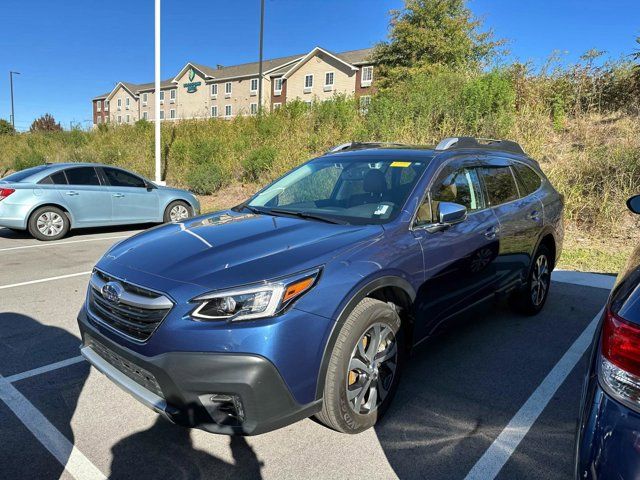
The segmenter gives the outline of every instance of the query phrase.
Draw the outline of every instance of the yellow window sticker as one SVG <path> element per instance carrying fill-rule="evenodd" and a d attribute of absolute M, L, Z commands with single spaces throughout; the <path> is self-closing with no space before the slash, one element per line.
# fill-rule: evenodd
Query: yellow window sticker
<path fill-rule="evenodd" d="M 405 168 L 410 166 L 411 164 L 411 162 L 410 162 L 395 161 L 390 164 L 391 167 L 398 167 Z"/>

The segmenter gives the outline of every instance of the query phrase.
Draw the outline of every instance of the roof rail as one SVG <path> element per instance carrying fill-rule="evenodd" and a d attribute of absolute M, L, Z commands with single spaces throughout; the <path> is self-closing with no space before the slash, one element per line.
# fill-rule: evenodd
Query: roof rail
<path fill-rule="evenodd" d="M 406 144 L 389 142 L 350 142 L 342 144 L 330 148 L 325 154 L 335 153 L 348 150 L 357 149 L 374 148 L 384 146 L 406 146 Z"/>
<path fill-rule="evenodd" d="M 523 148 L 516 142 L 508 140 L 503 140 L 483 138 L 467 137 L 446 137 L 435 148 L 435 150 L 446 150 L 468 148 L 480 148 L 504 151 L 519 154 L 525 154 Z"/>

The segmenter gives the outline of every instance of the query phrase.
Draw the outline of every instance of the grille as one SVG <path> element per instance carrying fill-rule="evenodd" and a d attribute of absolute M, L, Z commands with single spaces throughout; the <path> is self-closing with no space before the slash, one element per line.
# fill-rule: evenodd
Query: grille
<path fill-rule="evenodd" d="M 161 389 L 154 375 L 146 370 L 127 360 L 114 352 L 95 340 L 91 339 L 89 344 L 94 351 L 108 362 L 114 367 L 140 385 L 158 395 L 163 397 Z"/>
<path fill-rule="evenodd" d="M 157 328 L 174 305 L 168 298 L 160 294 L 112 277 L 100 271 L 95 271 L 91 277 L 88 301 L 90 319 L 107 326 L 136 341 L 146 341 Z M 103 296 L 103 287 L 108 284 L 117 286 L 121 292 L 120 298 L 116 301 L 111 301 Z"/>

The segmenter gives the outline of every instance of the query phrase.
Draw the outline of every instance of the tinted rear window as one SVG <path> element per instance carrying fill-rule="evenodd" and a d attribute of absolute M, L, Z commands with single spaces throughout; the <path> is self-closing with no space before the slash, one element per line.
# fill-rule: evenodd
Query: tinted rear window
<path fill-rule="evenodd" d="M 70 168 L 65 171 L 69 184 L 74 185 L 100 185 L 100 184 L 96 170 L 92 167 L 78 167 L 76 168 Z"/>
<path fill-rule="evenodd" d="M 513 175 L 511 171 L 510 167 L 481 167 L 480 171 L 487 190 L 489 205 L 494 206 L 502 204 L 519 198 L 518 192 Z"/>
<path fill-rule="evenodd" d="M 519 182 L 521 189 L 521 196 L 525 196 L 536 191 L 541 185 L 542 180 L 538 174 L 531 168 L 523 164 L 519 163 L 515 163 L 513 166 L 516 172 Z"/>
<path fill-rule="evenodd" d="M 14 173 L 3 178 L 2 179 L 3 182 L 20 182 L 27 178 L 44 170 L 49 167 L 46 165 L 39 166 L 30 168 Z"/>
<path fill-rule="evenodd" d="M 38 183 L 41 184 L 53 184 L 60 185 L 67 184 L 67 180 L 64 171 L 59 171 L 45 178 Z"/>

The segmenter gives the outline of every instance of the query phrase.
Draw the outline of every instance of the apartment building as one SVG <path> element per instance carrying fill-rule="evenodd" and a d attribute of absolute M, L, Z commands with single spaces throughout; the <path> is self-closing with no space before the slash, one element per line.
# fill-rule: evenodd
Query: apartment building
<path fill-rule="evenodd" d="M 262 90 L 262 105 L 265 110 L 273 111 L 290 101 L 297 99 L 308 103 L 330 99 L 337 94 L 358 97 L 363 106 L 367 105 L 374 90 L 374 66 L 370 58 L 372 49 L 365 49 L 333 53 L 319 46 L 307 53 L 263 61 Z M 175 120 L 199 118 L 218 118 L 229 119 L 239 115 L 255 115 L 258 111 L 259 63 L 255 62 L 231 66 L 219 65 L 215 68 L 189 62 L 172 78 L 161 82 L 159 119 L 164 120 Z M 138 84 L 119 82 L 112 91 L 93 98 L 93 116 L 94 126 L 102 123 L 130 124 L 142 119 L 156 121 L 154 83 Z"/>

